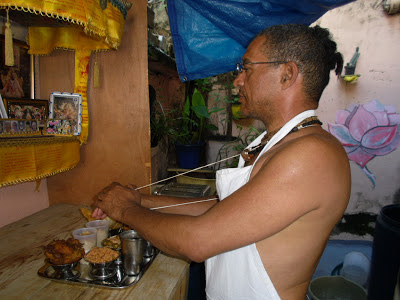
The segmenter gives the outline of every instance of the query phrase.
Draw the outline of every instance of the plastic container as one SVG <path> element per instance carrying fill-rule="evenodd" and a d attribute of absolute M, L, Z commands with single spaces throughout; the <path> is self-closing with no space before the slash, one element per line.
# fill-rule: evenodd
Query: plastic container
<path fill-rule="evenodd" d="M 76 230 L 72 233 L 72 234 L 75 239 L 79 240 L 82 245 L 83 243 L 83 248 L 85 249 L 85 253 L 88 253 L 92 248 L 92 247 L 96 246 L 97 242 L 97 230 L 94 228 L 81 228 Z"/>
<path fill-rule="evenodd" d="M 368 279 L 370 268 L 370 260 L 362 253 L 357 251 L 353 251 L 346 254 L 344 258 L 343 265 L 340 275 L 362 286 L 366 286 Z"/>
<path fill-rule="evenodd" d="M 97 231 L 97 244 L 96 242 L 97 247 L 102 247 L 102 242 L 103 240 L 108 238 L 109 230 L 109 222 L 105 220 L 94 220 L 96 221 L 91 221 L 86 223 L 86 227 L 91 228 L 95 228 Z"/>
<path fill-rule="evenodd" d="M 398 276 L 400 268 L 400 204 L 392 204 L 382 208 L 376 222 L 372 253 L 370 277 L 368 288 L 368 299 L 370 300 L 393 299 Z"/>
<path fill-rule="evenodd" d="M 367 295 L 365 289 L 356 283 L 349 280 L 341 276 L 323 276 L 314 279 L 311 282 L 308 289 L 308 293 L 312 300 L 367 300 Z"/>

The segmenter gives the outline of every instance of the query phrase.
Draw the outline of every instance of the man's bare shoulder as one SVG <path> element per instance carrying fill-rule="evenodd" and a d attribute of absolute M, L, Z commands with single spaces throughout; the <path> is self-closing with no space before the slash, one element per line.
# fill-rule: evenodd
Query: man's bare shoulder
<path fill-rule="evenodd" d="M 336 138 L 321 128 L 316 128 L 305 133 L 305 131 L 298 135 L 289 136 L 279 144 L 274 147 L 263 156 L 255 166 L 252 177 L 260 188 L 267 187 L 269 191 L 274 191 L 278 197 L 282 190 L 282 186 L 286 186 L 285 195 L 290 195 L 289 189 L 296 191 L 293 195 L 298 199 L 303 198 L 303 205 L 309 204 L 310 209 L 321 203 L 321 199 L 331 200 L 341 198 L 344 205 L 347 200 L 350 187 L 350 170 L 348 158 L 342 146 Z M 332 201 L 325 201 L 325 205 Z M 304 196 L 299 195 L 300 191 Z M 329 196 L 325 195 L 330 192 Z"/>
<path fill-rule="evenodd" d="M 269 151 L 266 156 L 265 162 L 272 163 L 272 160 L 283 160 L 287 159 L 291 160 L 294 159 L 298 163 L 303 163 L 309 167 L 313 167 L 307 164 L 311 158 L 314 163 L 313 166 L 321 166 L 321 167 L 333 164 L 340 162 L 341 164 L 348 165 L 348 157 L 343 147 L 335 137 L 321 128 L 316 128 L 311 131 L 302 133 L 303 134 L 289 136 Z"/>

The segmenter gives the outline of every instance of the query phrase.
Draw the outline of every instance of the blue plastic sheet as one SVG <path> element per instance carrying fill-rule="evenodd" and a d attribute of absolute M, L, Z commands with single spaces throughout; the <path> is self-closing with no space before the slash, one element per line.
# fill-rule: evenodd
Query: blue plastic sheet
<path fill-rule="evenodd" d="M 239 62 L 251 40 L 263 29 L 273 25 L 294 23 L 310 25 L 329 10 L 348 3 L 355 0 L 167 0 L 168 12 L 178 72 L 182 82 L 202 78 L 213 76 L 234 70 L 237 62 Z"/>

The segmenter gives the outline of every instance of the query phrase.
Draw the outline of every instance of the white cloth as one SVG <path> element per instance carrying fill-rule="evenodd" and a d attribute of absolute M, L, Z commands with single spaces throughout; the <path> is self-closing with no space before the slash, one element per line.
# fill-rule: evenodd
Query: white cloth
<path fill-rule="evenodd" d="M 263 265 L 262 261 L 254 242 L 253 244 L 217 255 L 205 261 L 206 271 L 206 289 L 207 299 L 214 300 L 228 300 L 235 299 L 248 300 L 252 299 L 257 300 L 279 300 L 280 298 Z M 244 167 L 244 161 L 241 157 L 238 168 L 230 168 L 217 171 L 216 184 L 217 190 L 220 200 L 222 200 L 247 183 L 250 177 L 253 167 L 257 162 L 260 156 L 270 149 L 274 145 L 287 135 L 296 125 L 305 119 L 315 115 L 315 110 L 310 110 L 301 113 L 293 118 L 278 131 L 264 147 L 252 166 L 248 166 Z M 265 132 L 251 143 L 248 147 L 258 145 L 265 134 Z"/>

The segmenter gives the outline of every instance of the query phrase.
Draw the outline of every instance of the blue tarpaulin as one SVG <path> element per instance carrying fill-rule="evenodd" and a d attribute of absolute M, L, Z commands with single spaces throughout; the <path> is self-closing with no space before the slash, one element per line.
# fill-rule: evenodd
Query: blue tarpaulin
<path fill-rule="evenodd" d="M 234 70 L 237 62 L 241 62 L 241 58 L 252 39 L 263 29 L 272 25 L 293 23 L 310 25 L 329 10 L 348 3 L 355 0 L 167 0 L 168 12 L 178 72 L 182 82 L 202 78 L 213 76 Z"/>

